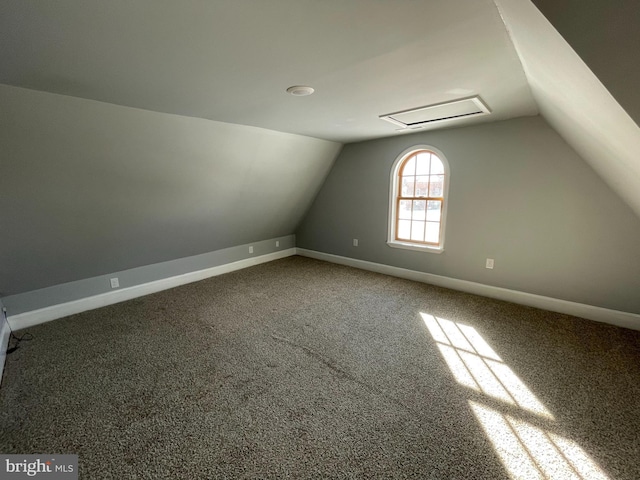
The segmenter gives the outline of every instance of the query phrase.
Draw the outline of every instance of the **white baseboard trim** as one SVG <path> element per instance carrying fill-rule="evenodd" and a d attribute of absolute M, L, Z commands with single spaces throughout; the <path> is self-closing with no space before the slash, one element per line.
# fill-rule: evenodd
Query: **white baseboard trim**
<path fill-rule="evenodd" d="M 290 248 L 285 250 L 179 275 L 105 293 L 10 316 L 7 319 L 13 331 L 30 327 L 56 319 L 132 299 L 237 270 L 298 254 L 299 255 L 366 270 L 479 295 L 579 317 L 640 331 L 640 315 L 626 312 L 599 307 L 493 286 L 361 260 L 300 248 Z M 6 326 L 3 322 L 0 328 L 0 342 L 8 343 L 8 332 L 5 337 Z M 0 380 L 5 359 L 4 354 L 0 354 Z M 0 345 L 0 352 L 6 351 L 6 345 Z"/>
<path fill-rule="evenodd" d="M 7 351 L 10 338 L 10 331 L 8 322 L 4 321 L 3 313 L 0 312 L 0 371 L 0 384 L 1 386 L 3 376 L 3 372 L 6 359 L 6 351 Z"/>
<path fill-rule="evenodd" d="M 72 301 L 14 315 L 8 317 L 9 324 L 13 330 L 28 328 L 43 323 L 71 315 L 113 304 L 121 302 L 212 277 L 290 256 L 295 255 L 295 247 L 284 250 L 217 266 L 191 272 L 121 289 L 111 291 L 77 300 Z"/>
<path fill-rule="evenodd" d="M 636 330 L 640 330 L 640 315 L 621 311 L 608 309 L 559 299 L 462 280 L 361 260 L 296 247 L 296 254 L 316 259 L 357 268 L 461 291 L 560 313 Z"/>

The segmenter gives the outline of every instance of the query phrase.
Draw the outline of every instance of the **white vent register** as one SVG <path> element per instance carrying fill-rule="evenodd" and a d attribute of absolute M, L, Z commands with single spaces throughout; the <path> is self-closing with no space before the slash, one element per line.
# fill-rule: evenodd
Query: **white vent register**
<path fill-rule="evenodd" d="M 478 96 L 468 98 L 435 104 L 383 115 L 379 117 L 405 129 L 418 129 L 435 123 L 453 120 L 468 117 L 473 117 L 486 115 L 491 113 L 490 109 L 484 103 Z"/>

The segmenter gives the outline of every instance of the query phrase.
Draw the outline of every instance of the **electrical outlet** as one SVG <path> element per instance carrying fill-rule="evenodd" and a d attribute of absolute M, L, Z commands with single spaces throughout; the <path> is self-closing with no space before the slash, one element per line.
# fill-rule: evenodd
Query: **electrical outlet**
<path fill-rule="evenodd" d="M 276 247 L 279 247 L 280 246 L 280 242 L 278 241 L 276 241 L 275 244 Z"/>
<path fill-rule="evenodd" d="M 116 276 L 115 278 L 111 278 L 110 281 L 111 287 L 112 289 L 119 288 L 119 280 Z"/>
<path fill-rule="evenodd" d="M 253 246 L 249 246 L 249 252 L 250 254 L 254 252 Z"/>
<path fill-rule="evenodd" d="M 359 243 L 358 239 L 353 239 L 353 245 L 354 247 L 358 247 Z"/>
<path fill-rule="evenodd" d="M 486 268 L 489 269 L 493 269 L 494 267 L 494 259 L 488 258 L 486 260 Z"/>

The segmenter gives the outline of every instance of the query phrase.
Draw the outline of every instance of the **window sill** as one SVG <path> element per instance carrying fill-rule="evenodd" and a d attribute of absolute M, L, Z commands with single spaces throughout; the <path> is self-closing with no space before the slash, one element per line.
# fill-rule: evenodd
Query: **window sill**
<path fill-rule="evenodd" d="M 387 241 L 387 245 L 393 248 L 397 248 L 402 249 L 418 251 L 430 253 L 434 253 L 439 254 L 445 250 L 441 247 L 437 247 L 418 245 L 415 244 L 396 241 Z"/>

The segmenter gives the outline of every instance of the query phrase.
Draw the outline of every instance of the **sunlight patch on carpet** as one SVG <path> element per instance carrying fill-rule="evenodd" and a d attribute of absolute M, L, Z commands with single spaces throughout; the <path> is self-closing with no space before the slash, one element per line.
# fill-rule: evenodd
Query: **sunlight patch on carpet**
<path fill-rule="evenodd" d="M 491 442 L 498 456 L 512 478 L 525 480 L 540 479 L 608 480 L 607 476 L 577 443 L 552 432 L 554 417 L 551 413 L 524 383 L 498 355 L 475 328 L 420 312 L 421 317 L 441 353 L 455 380 L 462 385 L 512 407 L 518 407 L 529 414 L 533 414 L 547 429 L 486 406 L 476 401 L 468 400 L 470 408 Z"/>
<path fill-rule="evenodd" d="M 540 416 L 553 419 L 553 415 L 549 412 L 539 400 L 511 369 L 508 365 L 504 364 L 499 356 L 473 327 L 457 323 L 420 312 L 422 318 L 430 333 L 440 349 L 447 364 L 458 382 L 463 385 L 478 390 L 478 385 L 482 392 L 491 397 L 512 405 L 516 405 L 525 410 Z"/>

